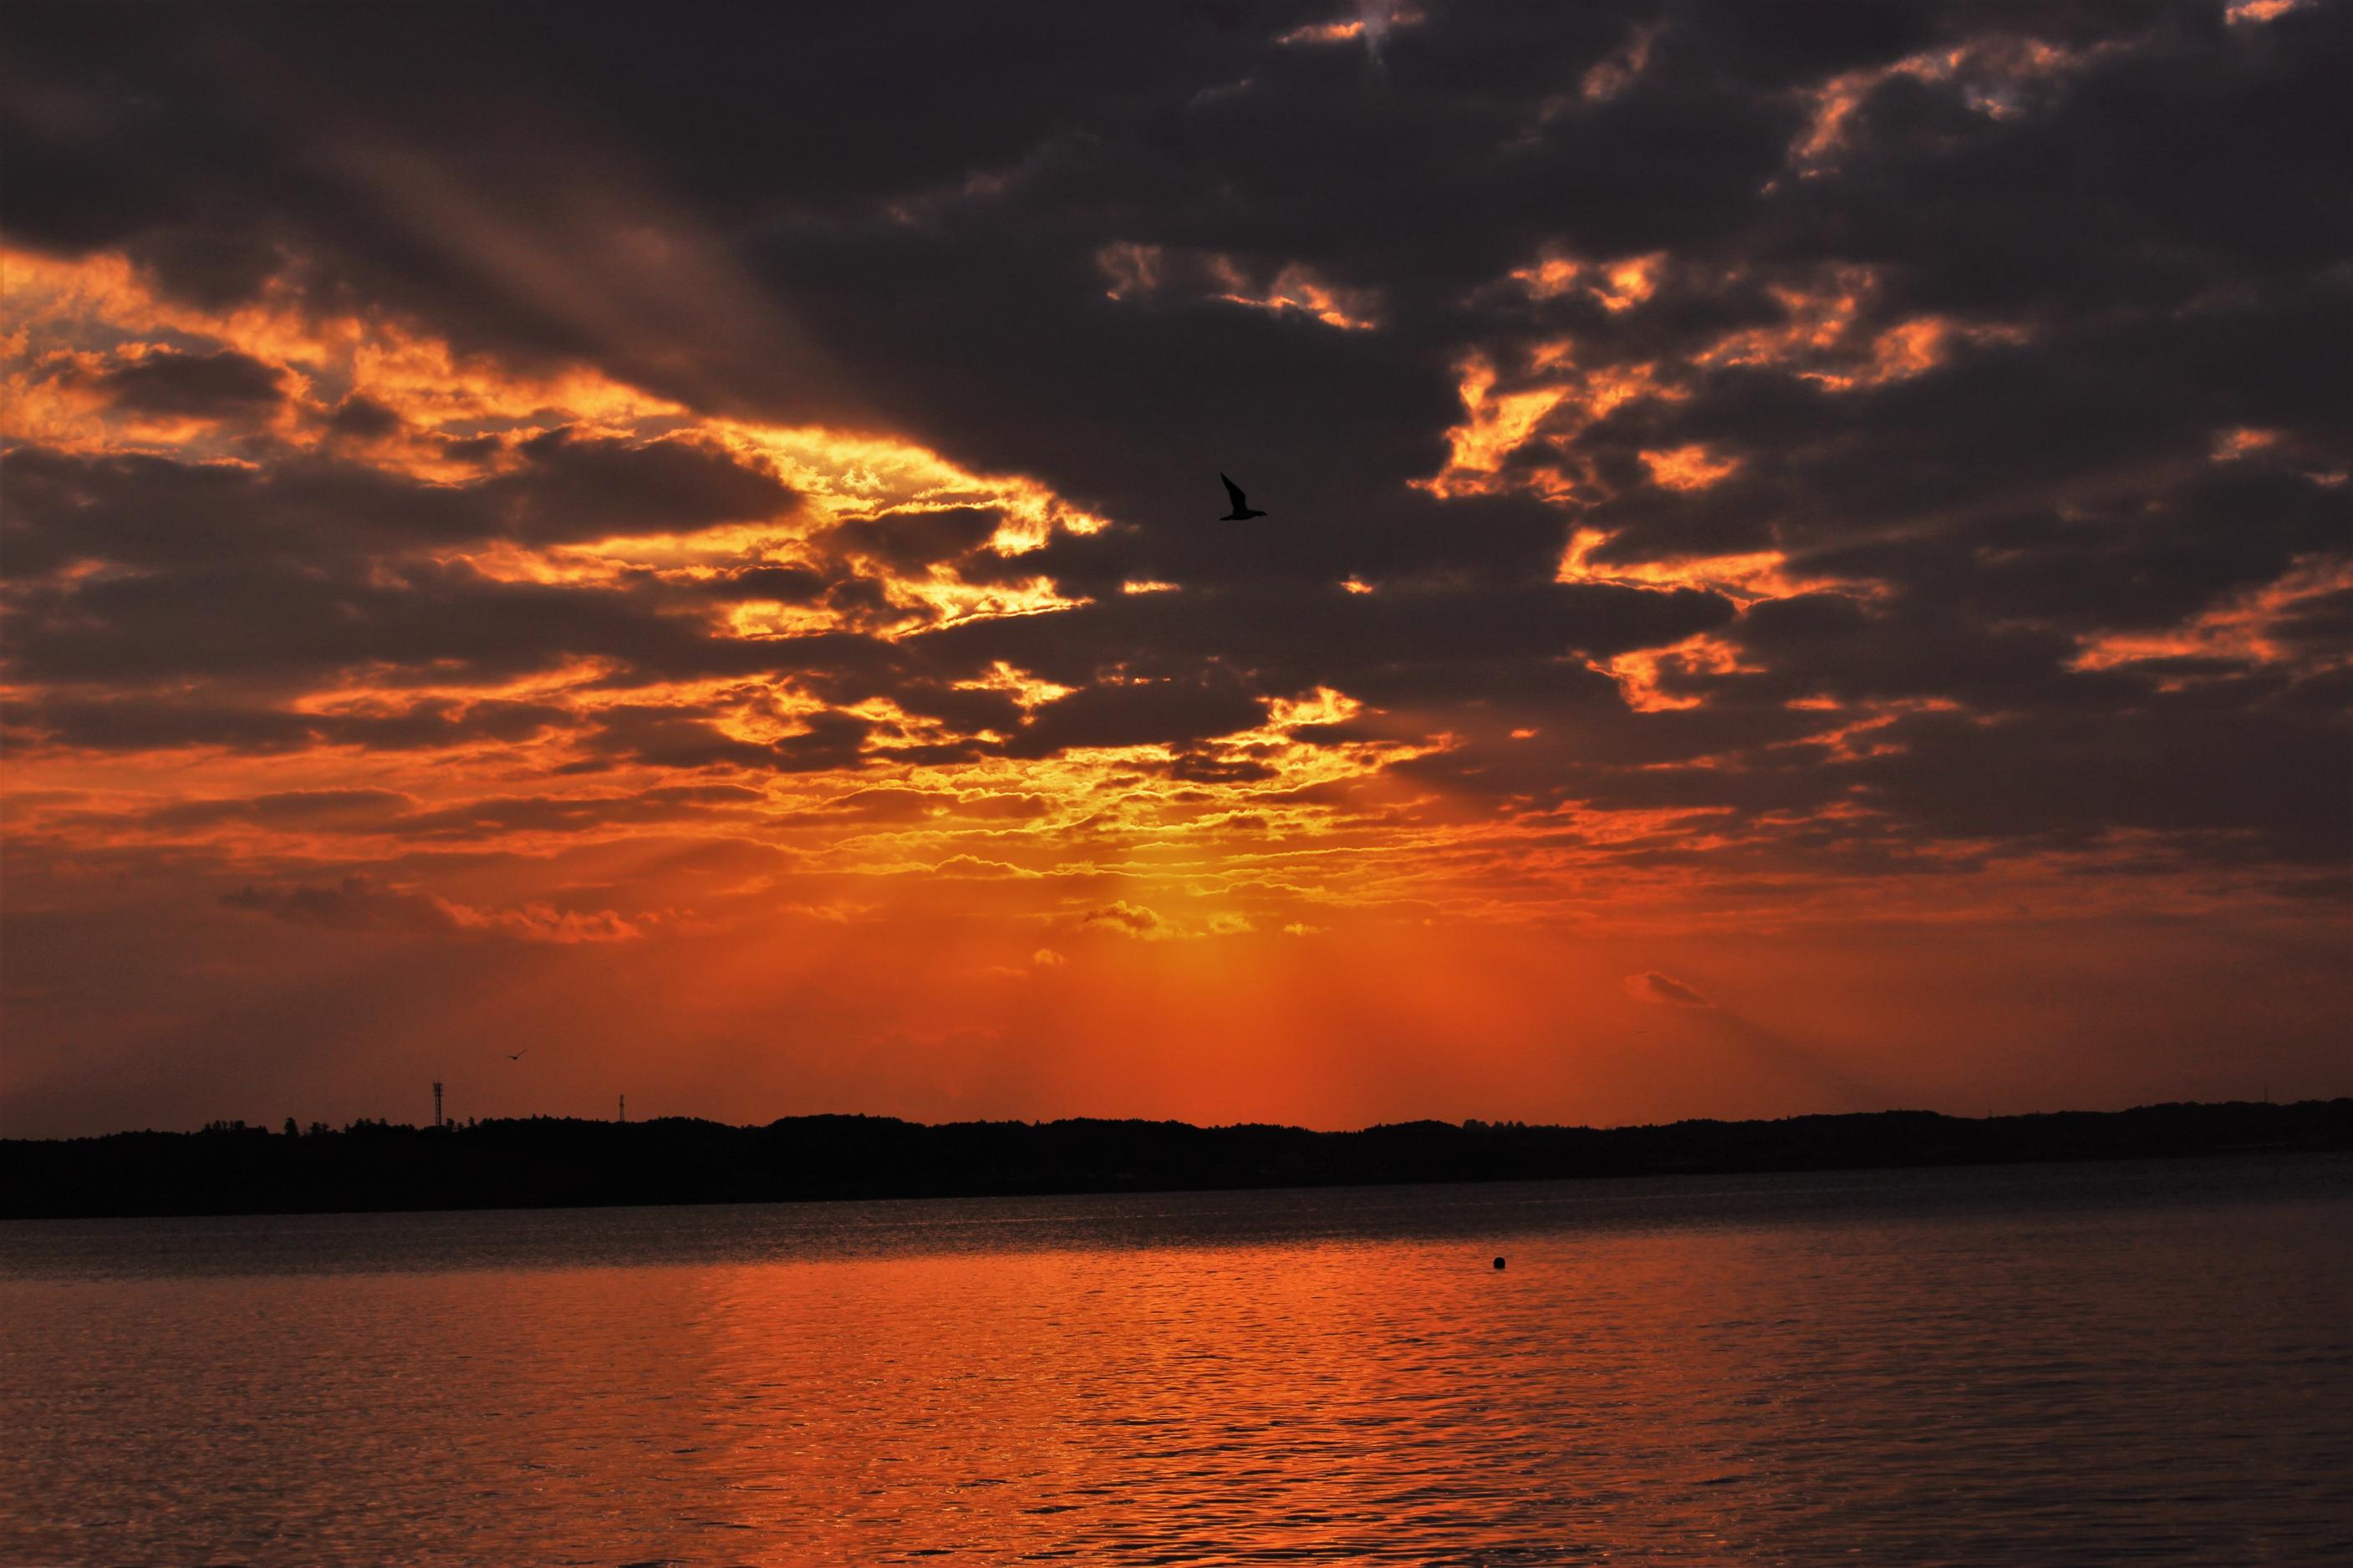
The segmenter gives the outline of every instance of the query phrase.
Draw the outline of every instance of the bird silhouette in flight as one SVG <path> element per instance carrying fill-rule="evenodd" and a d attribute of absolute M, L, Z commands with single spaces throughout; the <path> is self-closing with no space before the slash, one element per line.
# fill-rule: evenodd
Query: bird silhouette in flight
<path fill-rule="evenodd" d="M 527 1054 L 527 1047 L 526 1049 L 506 1055 L 509 1061 L 519 1061 L 523 1055 Z"/>
<path fill-rule="evenodd" d="M 1242 489 L 1229 478 L 1220 473 L 1220 479 L 1230 499 L 1232 511 L 1219 521 L 1238 521 L 1263 517 L 1269 514 L 1261 510 L 1251 509 Z"/>

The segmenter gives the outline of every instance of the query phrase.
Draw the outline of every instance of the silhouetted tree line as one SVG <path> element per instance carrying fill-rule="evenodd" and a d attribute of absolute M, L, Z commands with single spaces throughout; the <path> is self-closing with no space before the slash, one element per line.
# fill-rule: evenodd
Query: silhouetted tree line
<path fill-rule="evenodd" d="M 436 1129 L 371 1121 L 280 1133 L 238 1121 L 215 1121 L 199 1133 L 142 1131 L 62 1141 L 0 1140 L 0 1215 L 15 1217 L 563 1206 L 1426 1183 L 2188 1156 L 2259 1151 L 2353 1151 L 2353 1099 L 2289 1104 L 2165 1104 L 2116 1112 L 2073 1112 L 1966 1120 L 1915 1110 L 1609 1129 L 1423 1121 L 1332 1133 L 1264 1124 L 1207 1128 L 1169 1121 L 1080 1120 L 924 1124 L 857 1114 L 796 1117 L 753 1128 L 678 1117 L 629 1123 L 543 1117 L 486 1121 Z"/>

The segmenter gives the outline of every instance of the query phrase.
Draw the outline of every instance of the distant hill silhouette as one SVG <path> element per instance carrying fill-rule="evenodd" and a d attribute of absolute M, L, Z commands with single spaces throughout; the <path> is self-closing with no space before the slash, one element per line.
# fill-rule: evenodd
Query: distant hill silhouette
<path fill-rule="evenodd" d="M 502 1120 L 440 1130 L 366 1121 L 299 1135 L 227 1122 L 195 1133 L 143 1131 L 63 1141 L 0 1140 L 0 1217 L 83 1216 L 576 1206 L 1460 1182 L 2188 1156 L 2255 1151 L 2353 1151 L 2353 1098 L 2291 1104 L 2166 1104 L 2115 1112 L 2071 1112 L 1964 1120 L 1920 1110 L 1607 1129 L 1423 1121 L 1329 1133 L 1265 1124 L 1202 1128 L 1177 1122 L 1086 1120 L 923 1124 L 856 1114 L 795 1117 L 754 1128 L 679 1118 L 629 1123 L 550 1118 Z"/>

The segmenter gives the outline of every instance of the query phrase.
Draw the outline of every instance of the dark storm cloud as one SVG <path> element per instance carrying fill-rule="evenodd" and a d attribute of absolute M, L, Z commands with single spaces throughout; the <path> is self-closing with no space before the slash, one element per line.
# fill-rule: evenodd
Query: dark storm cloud
<path fill-rule="evenodd" d="M 1590 521 L 1622 533 L 1609 553 L 1741 552 L 1778 542 L 1799 552 L 1854 551 L 1899 530 L 1903 539 L 1873 565 L 1900 579 L 1915 560 L 1943 587 L 1966 591 L 1978 581 L 1939 554 L 1990 543 L 1991 564 L 2015 581 L 2067 574 L 2086 545 L 2148 560 L 2160 580 L 2178 584 L 2183 572 L 2217 589 L 2275 574 L 2291 554 L 2332 544 L 2347 515 L 2346 496 L 2267 461 L 2224 467 L 2209 458 L 2219 432 L 2245 426 L 2294 433 L 2313 450 L 2306 470 L 2340 469 L 2352 455 L 2343 437 L 2353 401 L 2331 347 L 2353 336 L 2353 298 L 2342 279 L 2284 289 L 2274 297 L 2151 318 L 2023 328 L 2027 342 L 1962 349 L 1936 372 L 1873 390 L 1837 394 L 1751 368 L 1706 375 L 1682 402 L 1627 407 L 1581 434 L 1577 447 L 1604 460 L 1696 440 L 1744 462 L 1735 479 L 1694 496 L 1637 485 L 1593 510 Z M 2130 531 L 2054 526 L 2062 511 L 2106 510 Z M 2042 511 L 2053 549 L 2016 549 L 2021 515 Z M 2085 607 L 2103 615 L 2126 602 L 2137 571 Z M 2214 527 L 2211 497 L 2232 494 L 2232 512 L 2262 520 Z"/>
<path fill-rule="evenodd" d="M 231 682 L 207 691 L 181 689 L 120 695 L 44 694 L 12 703 L 6 722 L 12 742 L 35 739 L 62 747 L 101 752 L 131 752 L 185 746 L 206 746 L 259 753 L 299 751 L 321 744 L 390 751 L 433 750 L 491 743 L 515 743 L 571 722 L 567 710 L 546 704 L 486 700 L 467 702 L 428 698 L 395 713 L 315 713 L 292 710 L 270 701 L 273 692 L 243 690 Z"/>
<path fill-rule="evenodd" d="M 150 812 L 147 821 L 164 827 L 204 827 L 226 822 L 248 821 L 276 826 L 343 827 L 380 822 L 414 805 L 413 798 L 397 792 L 371 789 L 279 792 L 244 799 L 185 801 Z"/>
<path fill-rule="evenodd" d="M 1209 660 L 1248 671 L 1271 693 L 1295 697 L 1327 683 L 1377 702 L 1494 696 L 1513 687 L 1543 693 L 1557 687 L 1556 663 L 1673 642 L 1727 623 L 1735 608 L 1719 595 L 1695 591 L 1542 583 L 1512 586 L 1434 584 L 1366 595 L 1327 585 L 1305 592 L 1286 586 L 1234 587 L 1217 592 L 1116 595 L 1054 616 L 965 623 L 917 639 L 923 651 L 955 665 L 977 668 L 1003 659 L 1063 684 L 1086 685 L 1106 673 L 1191 679 Z"/>
<path fill-rule="evenodd" d="M 8 497 L 5 531 L 12 575 L 21 581 L 80 560 L 142 569 L 265 559 L 334 567 L 363 562 L 371 554 L 511 539 L 543 544 L 646 532 L 686 532 L 723 521 L 772 519 L 790 513 L 797 498 L 776 479 L 714 448 L 681 439 L 634 443 L 558 429 L 520 444 L 520 467 L 469 483 L 427 483 L 357 463 L 291 455 L 260 468 L 135 455 L 83 456 L 29 447 L 10 450 L 0 468 Z"/>
<path fill-rule="evenodd" d="M 664 618 L 626 595 L 496 581 L 465 568 L 415 565 L 396 578 L 328 580 L 295 566 L 257 563 L 137 576 L 103 576 L 17 595 L 26 624 L 11 648 L 11 667 L 25 677 L 59 683 L 157 681 L 174 676 L 301 681 L 334 670 L 386 663 L 459 660 L 475 676 L 493 679 L 551 668 L 570 656 L 610 650 L 658 658 L 666 641 L 690 650 L 704 639 L 691 628 L 665 629 Z"/>
<path fill-rule="evenodd" d="M 396 412 L 387 406 L 364 395 L 355 395 L 343 400 L 327 418 L 328 428 L 333 436 L 365 440 L 391 435 L 399 430 L 405 423 Z"/>
<path fill-rule="evenodd" d="M 826 574 L 808 567 L 764 565 L 727 570 L 702 582 L 700 590 L 714 598 L 725 600 L 767 600 L 793 605 L 807 605 L 820 599 L 834 584 Z"/>
<path fill-rule="evenodd" d="M 936 563 L 951 561 L 972 552 L 996 533 L 1001 521 L 997 513 L 980 509 L 961 508 L 945 510 L 892 512 L 845 523 L 831 531 L 827 543 L 841 552 L 881 560 L 902 574 L 919 574 Z"/>
<path fill-rule="evenodd" d="M 428 840 L 491 839 L 516 833 L 575 834 L 618 826 L 720 817 L 758 806 L 765 797 L 757 790 L 736 784 L 665 785 L 627 795 L 485 797 L 456 805 L 419 810 L 414 797 L 396 792 L 370 789 L 281 792 L 248 798 L 185 801 L 144 813 L 142 822 L 168 829 L 200 830 L 237 824 L 337 835 L 382 836 Z"/>
<path fill-rule="evenodd" d="M 207 354 L 168 353 L 150 354 L 130 361 L 98 378 L 97 384 L 117 407 L 142 414 L 217 418 L 247 416 L 271 409 L 283 400 L 281 371 L 238 352 L 225 351 Z"/>
<path fill-rule="evenodd" d="M 807 716 L 802 731 L 770 742 L 745 741 L 729 733 L 716 722 L 717 710 L 687 705 L 623 706 L 602 708 L 581 742 L 592 754 L 672 769 L 733 768 L 788 774 L 858 767 L 873 724 L 853 715 L 828 711 Z"/>
<path fill-rule="evenodd" d="M 480 487 L 481 502 L 517 537 L 544 542 L 648 532 L 686 532 L 721 521 L 773 520 L 792 510 L 797 498 L 772 476 L 747 467 L 725 451 L 681 439 L 638 443 L 589 437 L 565 426 L 523 441 L 516 448 L 528 464 L 522 471 L 488 480 Z"/>
<path fill-rule="evenodd" d="M 251 885 L 220 897 L 222 906 L 266 916 L 287 923 L 343 932 L 382 932 L 413 936 L 571 943 L 628 941 L 644 935 L 644 929 L 608 910 L 594 911 L 563 910 L 543 903 L 514 909 L 482 909 L 457 903 L 402 887 L 387 885 L 363 872 L 329 886 L 293 885 L 272 887 Z"/>
<path fill-rule="evenodd" d="M 1660 1005 L 1704 1009 L 1714 1005 L 1704 994 L 1692 987 L 1660 972 L 1649 971 L 1625 978 L 1625 986 L 1629 994 L 1639 1000 Z"/>
<path fill-rule="evenodd" d="M 2196 695 L 2160 695 L 2128 710 L 2086 713 L 2040 712 L 2008 719 L 1989 729 L 1951 714 L 1923 713 L 1898 721 L 1887 739 L 1903 749 L 1843 768 L 1867 797 L 1921 837 L 2052 839 L 2082 843 L 2121 828 L 2179 837 L 2200 858 L 2230 861 L 2273 858 L 2341 865 L 2353 857 L 2353 815 L 2346 810 L 2348 737 L 2341 709 L 2324 717 L 2301 710 L 2294 689 L 2263 681 Z"/>
<path fill-rule="evenodd" d="M 515 833 L 586 833 L 624 826 L 674 823 L 721 817 L 758 806 L 765 798 L 760 791 L 733 784 L 665 786 L 626 796 L 557 797 L 530 796 L 478 799 L 459 805 L 392 815 L 374 830 L 400 837 L 427 839 L 488 839 Z"/>
<path fill-rule="evenodd" d="M 615 660 L 618 681 L 774 670 L 804 660 L 818 670 L 873 662 L 856 637 L 762 643 L 716 638 L 710 619 L 718 601 L 748 597 L 805 603 L 842 587 L 839 578 L 802 567 L 747 567 L 710 581 L 667 582 L 641 573 L 608 585 L 506 581 L 485 575 L 467 562 L 417 553 L 519 540 L 545 543 L 634 532 L 688 532 L 717 522 L 785 515 L 797 503 L 788 488 L 712 447 L 684 439 L 631 443 L 557 430 L 522 444 L 516 468 L 468 483 L 426 482 L 351 462 L 293 456 L 262 466 L 185 462 L 140 455 L 86 456 L 21 447 L 0 464 L 6 501 L 0 530 L 10 574 L 8 667 L 19 679 L 57 687 L 133 687 L 199 678 L 287 689 L 364 668 L 386 680 L 502 679 L 590 656 Z M 123 711 L 119 693 L 48 701 L 89 719 Z M 292 737 L 322 729 L 322 721 L 289 715 L 259 723 Z M 358 720 L 327 723 L 369 742 Z M 377 723 L 381 743 L 397 742 L 398 725 Z M 476 704 L 478 720 L 503 710 Z"/>
<path fill-rule="evenodd" d="M 1251 728 L 1262 721 L 1262 707 L 1228 670 L 1213 669 L 1191 679 L 1175 679 L 1134 685 L 1092 685 L 1039 708 L 1014 742 L 1013 755 L 1046 757 L 1071 747 L 1118 747 L 1161 742 L 1186 744 Z"/>
<path fill-rule="evenodd" d="M 343 931 L 385 931 L 419 934 L 448 933 L 460 929 L 459 919 L 448 905 L 429 896 L 380 885 L 364 875 L 353 875 L 332 886 L 248 887 L 220 897 L 223 906 L 269 916 L 291 923 Z"/>
<path fill-rule="evenodd" d="M 421 706 L 398 721 L 288 714 L 269 698 L 328 672 L 384 666 L 499 680 L 595 656 L 617 685 L 719 676 L 786 678 L 839 708 L 878 697 L 1028 759 L 1074 746 L 1175 743 L 1179 776 L 1240 776 L 1202 744 L 1262 722 L 1266 700 L 1334 686 L 1370 709 L 1307 740 L 1453 738 L 1403 771 L 1476 799 L 1715 808 L 1746 822 L 1863 805 L 1883 854 L 1929 840 L 2077 841 L 2119 827 L 2173 836 L 2207 856 L 2324 857 L 2341 837 L 2348 589 L 2322 586 L 2276 609 L 2264 651 L 2187 640 L 2174 658 L 2103 668 L 2080 655 L 2103 635 L 2182 627 L 2347 550 L 2353 226 L 2340 184 L 2353 33 L 2340 3 L 2232 26 L 2219 4 L 1630 3 L 1577 7 L 1439 6 L 1366 49 L 1276 43 L 1329 5 L 861 7 L 824 16 L 691 5 L 652 24 L 642 9 L 13 6 L 4 18 L 10 237 L 52 251 L 124 247 L 183 299 L 233 302 L 280 274 L 318 301 L 371 301 L 519 365 L 578 358 L 706 413 L 899 430 L 979 471 L 1032 474 L 1114 526 L 998 558 L 986 510 L 897 511 L 830 530 L 816 564 L 749 564 L 693 584 L 517 584 L 409 556 L 472 541 L 563 542 L 790 514 L 792 491 L 713 447 L 558 429 L 516 445 L 509 473 L 430 485 L 313 457 L 243 468 L 21 450 L 7 460 L 12 675 L 50 687 L 11 721 L 75 744 L 399 745 L 576 722 L 530 705 Z M 1568 470 L 1569 500 L 1429 494 L 1474 354 L 1511 390 L 1545 382 L 1535 346 L 1564 342 L 1577 376 L 1655 369 L 1658 387 L 1585 419 L 1573 394 L 1502 475 Z M 581 726 L 593 760 L 804 772 L 920 754 L 839 711 L 782 741 L 747 742 L 694 707 L 647 705 Z M 732 601 L 832 606 L 865 627 L 914 616 L 856 563 L 1008 584 L 1046 574 L 1082 609 L 948 626 L 892 644 L 857 635 L 723 641 L 711 615 Z M 118 407 L 210 418 L 275 406 L 273 368 L 235 354 L 157 353 L 106 373 Z M 1551 580 L 1573 527 L 1607 533 L 1594 567 L 1773 551 L 1816 589 L 1746 605 L 1713 588 Z M 1577 288 L 1537 299 L 1509 277 L 1550 255 L 1590 263 L 1658 254 L 1652 294 L 1629 310 Z M 1610 661 L 1705 635 L 1726 657 L 1655 673 L 1675 711 L 1630 712 Z M 1710 489 L 1665 487 L 1643 456 L 1694 444 L 1734 467 Z M 1000 660 L 1075 689 L 1030 711 L 970 681 Z M 1874 369 L 1875 344 L 1926 321 L 1940 333 L 1920 364 Z M 393 411 L 354 400 L 328 417 L 353 441 L 396 434 Z M 1824 737 L 1854 719 L 1885 720 L 1878 753 L 1848 754 Z M 1271 516 L 1221 524 L 1220 468 Z M 194 679 L 237 689 L 164 701 L 121 690 Z M 1838 299 L 1848 314 L 1816 342 L 1796 301 Z M 2243 428 L 2267 443 L 2218 462 L 2217 441 Z M 1771 352 L 1704 357 L 1745 332 Z"/>

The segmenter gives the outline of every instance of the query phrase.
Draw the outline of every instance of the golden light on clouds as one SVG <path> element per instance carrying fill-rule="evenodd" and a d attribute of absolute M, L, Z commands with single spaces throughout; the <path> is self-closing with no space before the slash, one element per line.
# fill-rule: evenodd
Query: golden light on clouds
<path fill-rule="evenodd" d="M 1549 255 L 1534 266 L 1515 270 L 1512 275 L 1534 298 L 1552 300 L 1578 289 L 1612 315 L 1632 309 L 1649 300 L 1657 289 L 1660 272 L 1667 258 L 1662 252 L 1599 263 L 1556 254 Z"/>
<path fill-rule="evenodd" d="M 1467 418 L 1448 432 L 1451 453 L 1444 471 L 1419 483 L 1440 498 L 1489 492 L 1501 487 L 1497 475 L 1507 458 L 1531 437 L 1542 422 L 1567 394 L 1564 386 L 1540 386 L 1500 395 L 1494 392 L 1498 378 L 1493 365 L 1483 359 L 1472 359 L 1463 369 L 1460 393 Z"/>
<path fill-rule="evenodd" d="M 1366 331 L 1380 326 L 1377 292 L 1335 283 L 1303 262 L 1258 265 L 1229 254 L 1212 251 L 1179 252 L 1156 245 L 1118 241 L 1096 251 L 1093 261 L 1105 280 L 1104 299 L 1138 304 L 1161 297 L 1202 299 L 1279 315 L 1294 314 L 1343 331 Z"/>
<path fill-rule="evenodd" d="M 116 71 L 60 72 L 26 120 L 61 171 L 12 201 L 0 411 L 7 454 L 6 816 L 12 1032 L 47 1053 L 0 1085 L 100 1102 L 135 1068 L 178 1116 L 175 1071 L 315 1071 L 352 1100 L 435 1050 L 522 1031 L 696 1113 L 1411 1115 L 1689 1110 L 1636 1032 L 1736 1012 L 1861 1059 L 1905 1041 L 1905 1093 L 1935 1088 L 1917 1005 L 2066 931 L 2098 963 L 2149 951 L 2149 919 L 2274 935 L 2324 905 L 2340 825 L 2307 782 L 2341 753 L 2344 451 L 2308 408 L 2331 274 L 2285 195 L 2308 178 L 2312 7 L 2268 0 L 2125 24 L 2069 16 L 2042 37 L 1956 15 L 1861 46 L 1807 35 L 1755 43 L 1683 13 L 1509 24 L 1384 3 L 1196 26 L 1166 47 L 1025 47 L 970 93 L 911 99 L 885 138 L 842 140 L 827 91 L 708 89 L 723 144 L 665 110 L 671 34 L 587 92 L 569 48 L 519 70 L 437 74 L 429 115 L 365 53 L 311 58 L 260 22 L 179 73 L 135 58 L 198 11 L 107 42 Z M 2196 82 L 2201 156 L 2159 180 L 2116 163 L 2151 132 L 2128 111 Z M 2071 1003 L 1981 1007 L 1964 1059 L 2023 1016 L 2073 1050 Z M 1212 521 L 1219 468 L 1261 489 L 1271 516 Z"/>
<path fill-rule="evenodd" d="M 2073 662 L 2077 668 L 2095 670 L 2180 660 L 2191 668 L 2173 679 L 2176 685 L 2219 678 L 2243 666 L 2280 665 L 2293 658 L 2310 658 L 2308 651 L 2292 650 L 2284 630 L 2300 616 L 2325 612 L 2326 605 L 2353 595 L 2353 562 L 2321 555 L 2299 558 L 2281 578 L 2235 594 L 2179 626 L 2157 631 L 2104 633 L 2084 641 Z M 2342 668 L 2353 664 L 2353 654 L 2322 655 L 2321 668 Z M 2209 670 L 2196 670 L 2198 661 L 2213 661 Z"/>
<path fill-rule="evenodd" d="M 2301 7 L 2306 0 L 2231 0 L 2225 10 L 2226 21 L 2232 26 L 2268 23 Z"/>
<path fill-rule="evenodd" d="M 1820 178 L 1833 169 L 1852 141 L 1858 112 L 1875 91 L 1891 81 L 1905 79 L 1926 84 L 1960 86 L 1964 102 L 1974 111 L 1999 121 L 2019 113 L 2022 95 L 2061 84 L 2107 51 L 2107 45 L 2078 49 L 2035 37 L 1997 34 L 1981 37 L 1947 48 L 1916 53 L 1886 64 L 1844 73 L 1807 90 L 1809 124 L 1788 150 L 1788 165 L 1803 178 Z"/>
<path fill-rule="evenodd" d="M 1573 534 L 1559 564 L 1556 580 L 1565 583 L 1600 583 L 1648 588 L 1695 588 L 1719 594 L 1741 605 L 1831 588 L 1868 596 L 1872 584 L 1790 573 L 1784 552 L 1766 551 L 1719 556 L 1688 556 L 1622 563 L 1598 563 L 1593 557 L 1609 544 L 1609 536 L 1596 529 L 1579 529 Z"/>
<path fill-rule="evenodd" d="M 1377 326 L 1377 301 L 1366 291 L 1347 289 L 1321 279 L 1312 269 L 1294 263 L 1280 269 L 1261 289 L 1256 289 L 1241 269 L 1228 257 L 1211 257 L 1208 267 L 1222 289 L 1216 297 L 1227 302 L 1269 311 L 1300 311 L 1330 327 L 1345 331 L 1368 331 Z"/>
<path fill-rule="evenodd" d="M 1671 489 L 1690 491 L 1709 489 L 1732 475 L 1740 466 L 1737 458 L 1714 457 L 1704 445 L 1694 443 L 1662 451 L 1645 450 L 1638 454 L 1657 484 Z"/>
<path fill-rule="evenodd" d="M 1388 763 L 1427 748 L 1377 739 L 1307 742 L 1298 732 L 1360 719 L 1364 705 L 1330 687 L 1259 703 L 1259 719 L 1201 743 L 1076 746 L 1025 760 L 971 753 L 973 742 L 1013 742 L 1081 692 L 1003 662 L 952 689 L 1008 700 L 1003 720 L 944 718 L 881 695 L 838 704 L 783 677 L 626 679 L 614 659 L 588 658 L 507 680 L 362 668 L 272 701 L 310 740 L 277 753 L 173 749 L 94 757 L 36 746 L 11 758 L 17 823 L 56 848 L 84 852 L 166 837 L 255 880 L 247 912 L 295 923 L 562 944 L 626 942 L 805 921 L 840 926 L 956 908 L 1029 935 L 1050 930 L 1186 940 L 1327 928 L 1339 910 L 1375 910 L 1443 876 L 1405 842 L 1380 842 L 1351 826 L 1403 794 L 1380 782 Z M 981 548 L 1005 558 L 1107 525 L 1029 478 L 974 474 L 919 444 L 874 434 L 702 418 L 582 370 L 520 376 L 385 320 L 309 317 L 291 298 L 224 315 L 165 306 L 117 259 L 37 266 L 12 344 L 10 374 L 37 386 L 66 382 L 64 352 L 85 380 L 154 353 L 241 355 L 283 373 L 284 395 L 245 450 L 259 458 L 311 451 L 461 497 L 593 438 L 596 451 L 770 476 L 778 488 L 754 512 L 698 526 L 509 538 L 385 558 L 385 582 L 436 561 L 514 589 L 626 599 L 653 595 L 700 638 L 752 651 L 852 629 L 887 640 L 919 639 L 978 619 L 1063 614 L 1082 604 L 1040 574 L 965 579 L 949 561 L 908 565 L 859 528 L 979 511 L 994 519 Z M 67 416 L 55 399 L 13 434 L 72 450 L 152 452 L 201 464 L 244 465 L 219 418 L 132 425 L 96 395 Z M 452 742 L 366 756 L 332 736 L 449 726 Z M 820 564 L 871 589 L 861 596 L 765 596 L 754 584 L 797 585 Z M 420 843 L 500 854 L 461 879 L 411 869 Z M 343 440 L 330 421 L 356 397 L 389 411 L 375 439 Z M 637 868 L 565 890 L 556 866 L 615 855 Z M 311 881 L 310 863 L 383 867 Z M 1173 595 L 1178 584 L 1136 578 L 1125 595 Z M 107 329 L 171 332 L 168 352 Z M 717 856 L 718 879 L 673 870 Z M 805 746 L 818 766 L 776 770 Z"/>

